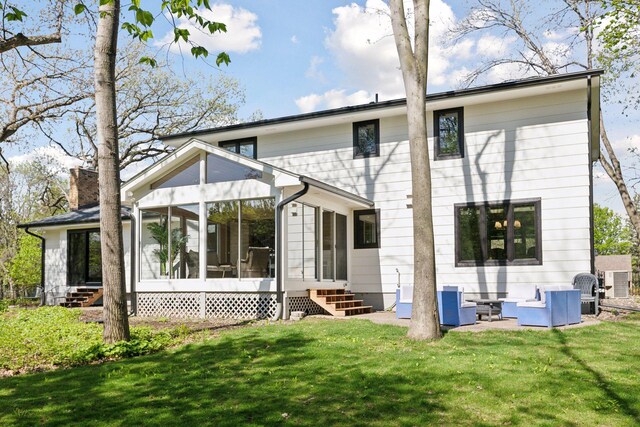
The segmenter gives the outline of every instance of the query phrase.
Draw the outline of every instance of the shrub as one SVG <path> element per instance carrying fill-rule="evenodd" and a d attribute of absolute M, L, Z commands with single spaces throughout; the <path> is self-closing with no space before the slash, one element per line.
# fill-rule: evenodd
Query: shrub
<path fill-rule="evenodd" d="M 151 353 L 162 349 L 174 343 L 176 335 L 164 331 L 156 332 L 148 328 L 131 328 L 131 341 L 105 345 L 102 341 L 103 326 L 96 323 L 86 323 L 79 320 L 80 310 L 57 307 L 42 307 L 29 310 L 19 309 L 7 311 L 0 315 L 0 369 L 17 370 L 25 369 L 29 370 L 54 366 L 69 366 L 83 364 L 106 358 L 121 358 Z"/>

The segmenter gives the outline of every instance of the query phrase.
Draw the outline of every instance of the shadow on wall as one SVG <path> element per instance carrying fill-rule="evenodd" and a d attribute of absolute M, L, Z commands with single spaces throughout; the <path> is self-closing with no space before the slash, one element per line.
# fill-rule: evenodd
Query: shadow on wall
<path fill-rule="evenodd" d="M 462 162 L 463 166 L 466 201 L 478 203 L 495 201 L 510 200 L 512 196 L 513 167 L 515 159 L 515 145 L 516 127 L 506 127 L 502 129 L 495 129 L 479 144 L 472 146 L 478 149 L 477 153 L 467 145 L 468 140 L 465 136 L 465 157 Z M 482 297 L 489 297 L 489 282 L 495 274 L 495 288 L 498 293 L 507 293 L 508 271 L 505 265 L 487 267 L 483 266 L 474 267 L 477 275 L 477 287 Z M 504 146 L 502 155 L 500 159 L 504 176 L 504 189 L 500 192 L 490 189 L 489 177 L 497 172 L 487 170 L 494 162 L 489 161 L 492 152 L 493 144 L 502 144 L 501 135 L 504 139 Z M 480 180 L 480 194 L 474 193 L 474 185 Z M 482 256 L 491 255 L 491 248 L 487 248 L 487 253 Z"/>

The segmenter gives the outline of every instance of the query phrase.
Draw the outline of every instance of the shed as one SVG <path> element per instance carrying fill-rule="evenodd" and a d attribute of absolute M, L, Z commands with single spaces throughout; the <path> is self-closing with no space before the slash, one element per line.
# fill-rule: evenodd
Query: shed
<path fill-rule="evenodd" d="M 602 255 L 595 257 L 595 266 L 597 271 L 598 277 L 603 279 L 602 284 L 605 289 L 605 296 L 608 298 L 629 298 L 629 290 L 632 274 L 632 259 L 631 255 Z"/>

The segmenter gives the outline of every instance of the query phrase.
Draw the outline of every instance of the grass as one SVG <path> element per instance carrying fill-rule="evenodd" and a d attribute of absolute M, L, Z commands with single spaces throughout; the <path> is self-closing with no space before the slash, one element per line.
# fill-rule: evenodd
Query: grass
<path fill-rule="evenodd" d="M 480 333 L 449 333 L 437 343 L 415 342 L 405 339 L 406 329 L 360 321 L 337 321 L 308 319 L 298 323 L 254 326 L 222 333 L 218 338 L 151 355 L 97 365 L 0 379 L 0 425 L 214 425 L 218 426 L 263 425 L 327 426 L 332 425 L 380 426 L 399 425 L 581 425 L 632 426 L 640 424 L 640 379 L 638 375 L 640 316 L 620 322 L 610 322 L 590 327 L 562 330 L 489 331 Z"/>
<path fill-rule="evenodd" d="M 0 314 L 0 375 L 4 372 L 29 371 L 71 366 L 90 363 L 104 359 L 114 359 L 152 353 L 182 341 L 190 333 L 180 328 L 162 331 L 154 331 L 149 328 L 139 327 L 131 327 L 131 341 L 105 345 L 102 340 L 103 327 L 95 323 L 86 323 L 79 320 L 82 312 L 78 309 L 68 309 L 61 307 L 42 307 L 35 309 L 13 309 Z"/>

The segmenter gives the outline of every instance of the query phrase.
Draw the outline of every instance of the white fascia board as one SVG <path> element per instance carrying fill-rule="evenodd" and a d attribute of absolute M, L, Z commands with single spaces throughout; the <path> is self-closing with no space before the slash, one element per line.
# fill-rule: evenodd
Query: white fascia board
<path fill-rule="evenodd" d="M 121 190 L 123 202 L 127 200 L 126 193 L 134 191 L 142 185 L 148 182 L 158 178 L 165 173 L 167 168 L 171 165 L 179 162 L 182 160 L 187 160 L 190 156 L 195 154 L 200 149 L 205 149 L 205 144 L 197 140 L 192 138 L 188 143 L 177 149 L 173 152 L 169 154 L 153 165 L 145 169 L 141 172 L 130 179 L 122 185 Z"/>
<path fill-rule="evenodd" d="M 301 185 L 300 178 L 299 176 L 278 170 L 275 170 L 273 176 L 274 174 L 274 185 L 279 188 L 293 186 L 297 186 Z"/>
<path fill-rule="evenodd" d="M 283 185 L 275 185 L 280 186 L 292 185 L 287 183 L 294 179 L 299 185 L 299 176 L 282 169 L 277 168 L 266 163 L 246 157 L 212 145 L 195 138 L 191 138 L 187 143 L 165 157 L 157 163 L 146 169 L 125 183 L 122 187 L 121 191 L 123 203 L 128 202 L 128 198 L 127 194 L 133 193 L 142 186 L 154 181 L 182 162 L 203 151 L 251 168 L 278 178 Z"/>

